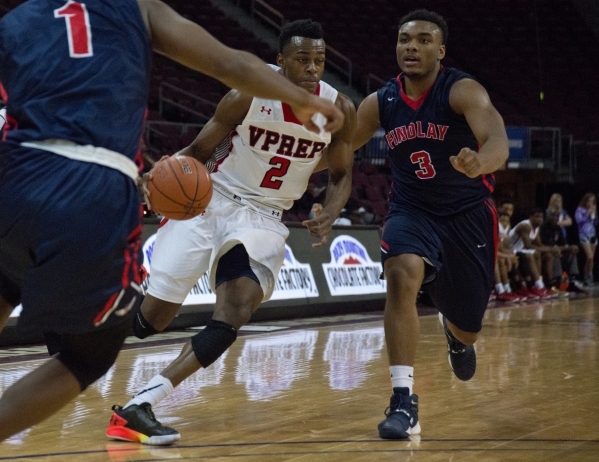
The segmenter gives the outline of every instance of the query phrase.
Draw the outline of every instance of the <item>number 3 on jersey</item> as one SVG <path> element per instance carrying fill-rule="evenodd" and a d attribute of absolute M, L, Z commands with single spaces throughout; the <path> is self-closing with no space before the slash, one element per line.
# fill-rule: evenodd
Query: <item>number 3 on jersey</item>
<path fill-rule="evenodd" d="M 436 175 L 436 171 L 434 167 L 431 162 L 430 154 L 425 151 L 419 151 L 411 154 L 410 159 L 413 164 L 417 164 L 421 169 L 415 171 L 416 175 L 421 179 L 428 179 L 432 178 Z"/>
<path fill-rule="evenodd" d="M 59 18 L 64 17 L 66 23 L 69 51 L 71 58 L 81 58 L 93 56 L 93 51 L 91 39 L 92 37 L 88 11 L 85 5 L 71 0 L 60 8 L 54 10 L 54 17 Z"/>
<path fill-rule="evenodd" d="M 281 177 L 285 176 L 290 166 L 291 162 L 290 160 L 284 157 L 276 156 L 270 159 L 269 164 L 275 166 L 267 171 L 260 185 L 261 187 L 279 190 L 282 184 L 282 180 L 272 178 L 277 177 Z"/>

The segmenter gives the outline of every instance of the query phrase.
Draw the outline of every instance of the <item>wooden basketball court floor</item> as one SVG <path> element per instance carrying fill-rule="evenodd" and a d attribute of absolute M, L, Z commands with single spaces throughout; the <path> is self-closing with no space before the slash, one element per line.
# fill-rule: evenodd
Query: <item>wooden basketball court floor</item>
<path fill-rule="evenodd" d="M 180 430 L 182 439 L 171 447 L 154 447 L 108 440 L 104 434 L 114 403 L 122 404 L 178 354 L 183 341 L 195 331 L 165 333 L 146 341 L 130 339 L 109 373 L 68 406 L 47 421 L 0 444 L 0 461 L 154 461 L 158 460 L 307 461 L 599 461 L 599 353 L 598 338 L 599 298 L 586 298 L 490 307 L 485 316 L 483 333 L 477 343 L 478 369 L 474 379 L 462 383 L 454 377 L 447 363 L 445 338 L 434 310 L 421 317 L 421 336 L 415 368 L 415 393 L 419 394 L 422 434 L 407 441 L 379 440 L 377 426 L 389 401 L 390 387 L 381 312 L 252 324 L 225 355 L 211 367 L 192 376 L 154 409 L 159 420 Z M 0 392 L 44 360 L 44 348 L 38 347 L 0 349 Z"/>

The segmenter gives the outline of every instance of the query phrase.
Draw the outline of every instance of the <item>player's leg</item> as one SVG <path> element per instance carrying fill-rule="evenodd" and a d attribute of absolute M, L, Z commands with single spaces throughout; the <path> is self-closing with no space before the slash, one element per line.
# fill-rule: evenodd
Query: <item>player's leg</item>
<path fill-rule="evenodd" d="M 48 418 L 77 396 L 91 384 L 106 373 L 116 360 L 119 351 L 130 329 L 131 314 L 121 319 L 120 324 L 98 331 L 93 331 L 80 334 L 46 334 L 49 353 L 54 355 L 51 359 L 19 380 L 6 390 L 0 399 L 0 441 Z"/>
<path fill-rule="evenodd" d="M 590 243 L 591 242 L 581 240 L 580 245 L 584 253 L 585 261 L 583 268 L 584 281 L 585 285 L 591 285 L 593 282 L 593 269 L 594 263 L 595 245 Z"/>
<path fill-rule="evenodd" d="M 179 432 L 163 426 L 154 417 L 151 408 L 169 395 L 178 384 L 202 367 L 207 367 L 219 358 L 237 338 L 237 330 L 248 321 L 265 297 L 270 297 L 274 288 L 274 272 L 278 273 L 284 257 L 284 237 L 279 233 L 257 230 L 256 233 L 245 231 L 246 236 L 238 236 L 251 249 L 252 255 L 257 253 L 252 247 L 261 247 L 263 265 L 250 257 L 246 248 L 235 238 L 233 243 L 224 243 L 221 250 L 217 250 L 210 266 L 214 277 L 213 285 L 216 295 L 215 312 L 212 319 L 206 327 L 185 344 L 179 356 L 159 374 L 152 378 L 144 388 L 122 408 L 115 406 L 111 423 L 107 431 L 107 436 L 147 444 L 170 444 L 180 438 Z M 266 241 L 272 244 L 266 248 L 261 243 Z M 258 225 L 266 228 L 268 224 Z"/>
<path fill-rule="evenodd" d="M 420 432 L 420 424 L 418 418 L 418 397 L 413 393 L 415 356 L 420 333 L 420 325 L 416 305 L 418 293 L 425 278 L 434 278 L 435 272 L 432 260 L 439 252 L 434 248 L 439 244 L 435 234 L 427 220 L 420 216 L 397 213 L 387 218 L 382 238 L 381 248 L 385 279 L 387 280 L 387 296 L 384 315 L 384 325 L 391 379 L 392 394 L 386 417 L 378 426 L 379 436 L 386 439 L 403 439 Z M 431 264 L 425 262 L 426 257 Z"/>
<path fill-rule="evenodd" d="M 12 233 L 2 235 L 2 249 L 11 249 L 15 262 L 20 262 L 19 293 L 12 291 L 24 303 L 17 327 L 23 334 L 56 332 L 47 339 L 49 353 L 54 357 L 10 387 L 0 399 L 0 424 L 3 438 L 50 416 L 108 370 L 113 363 L 130 328 L 132 311 L 139 300 L 139 275 L 135 275 L 140 244 L 139 199 L 136 184 L 117 171 L 98 165 L 76 161 L 33 149 L 19 149 L 22 166 L 32 162 L 36 168 L 26 169 L 18 184 L 13 186 L 11 198 L 18 204 L 24 222 L 12 228 Z M 9 303 L 14 300 L 5 296 L 6 285 L 0 280 L 0 293 Z M 109 221 L 98 227 L 98 213 Z M 0 273 L 11 274 L 4 271 L 6 260 L 3 254 Z M 40 194 L 50 190 L 53 194 Z"/>
<path fill-rule="evenodd" d="M 122 408 L 117 406 L 113 407 L 113 415 L 106 433 L 108 437 L 154 445 L 170 444 L 180 439 L 180 434 L 172 428 L 163 426 L 154 417 L 151 408 L 170 395 L 175 387 L 202 367 L 207 367 L 215 361 L 230 347 L 237 337 L 237 330 L 250 319 L 251 313 L 257 309 L 263 297 L 263 292 L 249 264 L 249 257 L 242 245 L 238 245 L 225 254 L 218 262 L 216 280 L 217 279 L 215 312 L 212 319 L 205 328 L 185 343 L 178 357 L 159 374 L 154 377 Z"/>
<path fill-rule="evenodd" d="M 211 240 L 213 233 L 215 219 L 211 204 L 206 213 L 192 219 L 180 221 L 174 220 L 163 221 L 157 232 L 152 254 L 151 264 L 149 268 L 148 289 L 140 308 L 134 317 L 133 328 L 134 334 L 139 338 L 144 338 L 166 329 L 178 312 L 181 306 L 191 289 L 201 276 L 207 271 L 213 244 Z"/>
<path fill-rule="evenodd" d="M 495 208 L 489 204 L 483 204 L 477 208 L 453 219 L 438 223 L 440 236 L 443 241 L 443 265 L 433 286 L 433 298 L 440 312 L 440 319 L 446 333 L 449 362 L 456 377 L 464 381 L 472 379 L 476 369 L 476 353 L 473 346 L 482 328 L 482 320 L 487 306 L 488 296 L 493 285 L 494 266 L 496 251 L 496 231 Z"/>
<path fill-rule="evenodd" d="M 47 362 L 22 378 L 7 389 L 0 398 L 0 442 L 5 439 L 44 420 L 56 412 L 78 395 L 81 391 L 79 383 L 75 377 L 62 362 L 54 357 Z"/>

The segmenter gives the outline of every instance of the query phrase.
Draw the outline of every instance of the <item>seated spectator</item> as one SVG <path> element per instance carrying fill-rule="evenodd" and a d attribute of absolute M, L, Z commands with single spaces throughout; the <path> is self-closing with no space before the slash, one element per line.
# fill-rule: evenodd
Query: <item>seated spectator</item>
<path fill-rule="evenodd" d="M 504 210 L 499 213 L 498 227 L 499 229 L 499 246 L 494 270 L 495 294 L 496 300 L 506 303 L 511 303 L 526 300 L 526 297 L 520 296 L 513 293 L 510 281 L 510 274 L 516 274 L 518 269 L 518 259 L 509 243 L 510 217 Z"/>
<path fill-rule="evenodd" d="M 509 219 L 513 216 L 514 210 L 514 204 L 512 200 L 510 199 L 503 199 L 500 203 L 498 210 L 499 213 L 503 213 L 507 214 Z"/>
<path fill-rule="evenodd" d="M 573 222 L 572 219 L 567 212 L 563 207 L 563 197 L 560 193 L 555 193 L 550 196 L 546 213 L 549 214 L 550 211 L 558 211 L 558 220 L 557 225 L 559 226 L 564 238 L 564 239 L 567 244 L 567 227 L 571 226 Z"/>
<path fill-rule="evenodd" d="M 517 293 L 526 296 L 536 296 L 542 298 L 550 298 L 558 296 L 556 292 L 546 289 L 543 279 L 542 273 L 543 263 L 549 259 L 548 255 L 551 255 L 551 272 L 553 272 L 553 256 L 559 255 L 559 252 L 553 249 L 542 245 L 538 236 L 540 227 L 543 221 L 543 214 L 542 210 L 537 208 L 531 211 L 529 215 L 529 219 L 521 221 L 509 232 L 509 237 L 510 243 L 515 253 L 519 258 L 519 265 L 526 279 L 529 283 L 530 287 L 523 286 Z"/>
<path fill-rule="evenodd" d="M 576 256 L 578 252 L 578 246 L 574 245 L 568 245 L 559 225 L 560 212 L 556 209 L 548 209 L 546 220 L 540 227 L 539 235 L 541 243 L 547 247 L 551 247 L 559 251 L 559 256 L 554 260 L 557 264 L 558 268 L 554 270 L 554 279 L 549 281 L 549 284 L 557 287 L 564 271 L 566 272 L 569 278 L 578 275 L 578 269 Z"/>
<path fill-rule="evenodd" d="M 587 286 L 593 285 L 594 281 L 593 277 L 594 257 L 597 243 L 596 228 L 598 221 L 596 210 L 596 197 L 594 193 L 586 193 L 582 198 L 575 212 L 575 218 L 578 228 L 580 244 L 585 257 L 585 261 L 583 273 L 584 275 L 584 284 Z"/>
<path fill-rule="evenodd" d="M 371 225 L 375 223 L 375 215 L 373 212 L 372 207 L 368 206 L 360 206 L 352 212 L 351 217 L 352 223 L 356 225 Z"/>

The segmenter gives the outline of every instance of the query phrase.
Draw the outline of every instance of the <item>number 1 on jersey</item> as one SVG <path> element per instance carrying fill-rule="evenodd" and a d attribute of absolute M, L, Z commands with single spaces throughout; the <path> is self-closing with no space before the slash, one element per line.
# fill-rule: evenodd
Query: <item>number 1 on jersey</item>
<path fill-rule="evenodd" d="M 93 56 L 92 37 L 88 11 L 84 4 L 70 0 L 63 7 L 54 10 L 54 17 L 57 18 L 65 17 L 70 56 L 73 58 L 81 58 Z"/>

